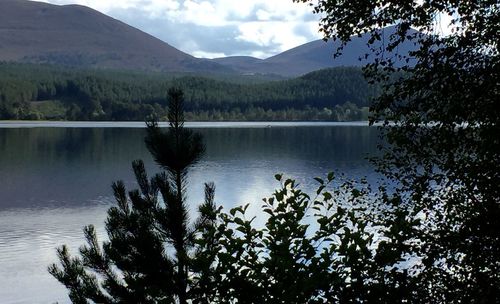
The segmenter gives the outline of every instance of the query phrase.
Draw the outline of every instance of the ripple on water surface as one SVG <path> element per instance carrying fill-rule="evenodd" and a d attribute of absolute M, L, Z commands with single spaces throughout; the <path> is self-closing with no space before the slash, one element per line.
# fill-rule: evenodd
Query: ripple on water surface
<path fill-rule="evenodd" d="M 8 128 L 0 121 L 0 303 L 68 303 L 67 290 L 47 273 L 47 266 L 57 260 L 55 248 L 66 243 L 74 253 L 84 241 L 82 229 L 87 224 L 95 224 L 101 239 L 104 235 L 104 222 L 107 208 L 113 202 L 111 187 L 113 181 L 123 179 L 128 188 L 136 187 L 130 164 L 134 159 L 143 159 L 150 174 L 159 171 L 144 145 L 143 123 L 123 123 L 123 129 L 119 123 L 105 123 L 97 128 L 91 123 L 60 123 L 35 124 L 22 126 L 11 124 Z M 351 176 L 360 176 L 370 174 L 369 166 L 364 157 L 375 150 L 377 142 L 377 130 L 350 124 L 270 123 L 271 128 L 265 123 L 227 123 L 211 125 L 210 129 L 200 124 L 193 124 L 204 137 L 207 147 L 205 156 L 194 168 L 189 177 L 189 206 L 192 212 L 203 199 L 203 183 L 211 181 L 216 183 L 216 201 L 226 208 L 245 203 L 252 203 L 249 212 L 260 212 L 261 198 L 269 196 L 278 185 L 274 178 L 275 173 L 283 173 L 298 180 L 305 189 L 313 189 L 316 185 L 312 178 L 316 176 L 323 176 L 330 171 L 341 171 Z"/>

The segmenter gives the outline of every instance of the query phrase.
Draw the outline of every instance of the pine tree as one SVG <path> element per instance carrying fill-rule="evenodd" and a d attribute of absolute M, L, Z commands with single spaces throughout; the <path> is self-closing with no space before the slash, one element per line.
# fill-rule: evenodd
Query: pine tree
<path fill-rule="evenodd" d="M 210 264 L 206 249 L 201 261 L 197 257 L 201 254 L 195 249 L 196 235 L 210 228 L 215 218 L 214 184 L 206 184 L 206 202 L 199 207 L 200 217 L 194 224 L 190 224 L 186 206 L 186 193 L 187 175 L 191 166 L 203 156 L 204 148 L 201 136 L 184 128 L 183 103 L 182 91 L 170 88 L 169 93 L 169 129 L 164 133 L 159 127 L 156 121 L 147 122 L 146 145 L 157 162 L 165 171 L 149 179 L 142 161 L 133 161 L 133 168 L 139 189 L 131 191 L 127 194 L 124 183 L 120 181 L 113 184 L 113 190 L 117 205 L 109 208 L 106 223 L 106 229 L 109 239 L 100 246 L 94 226 L 90 225 L 83 230 L 88 243 L 80 248 L 80 256 L 72 257 L 66 245 L 58 249 L 60 265 L 54 264 L 49 267 L 49 272 L 58 280 L 68 288 L 70 299 L 76 303 L 187 303 L 189 292 L 204 295 L 206 292 L 196 287 L 209 285 L 189 281 L 190 268 L 208 269 Z M 207 282 L 207 276 L 199 275 L 201 277 Z"/>
<path fill-rule="evenodd" d="M 157 214 L 161 232 L 168 237 L 169 241 L 175 249 L 176 261 L 175 287 L 181 304 L 186 302 L 187 298 L 189 257 L 188 252 L 193 245 L 192 232 L 188 226 L 189 219 L 185 203 L 186 191 L 186 176 L 190 167 L 198 161 L 204 151 L 201 136 L 184 127 L 183 92 L 178 89 L 170 89 L 168 93 L 171 100 L 169 107 L 168 118 L 170 127 L 166 133 L 162 132 L 155 121 L 148 122 L 148 134 L 146 138 L 146 145 L 156 161 L 167 173 L 166 177 L 170 186 L 168 192 L 162 193 L 169 203 Z"/>

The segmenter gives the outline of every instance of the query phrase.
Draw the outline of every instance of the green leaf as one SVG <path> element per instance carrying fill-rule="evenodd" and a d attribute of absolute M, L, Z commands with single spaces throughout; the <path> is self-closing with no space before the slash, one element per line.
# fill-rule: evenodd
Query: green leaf
<path fill-rule="evenodd" d="M 332 199 L 332 195 L 328 192 L 324 192 L 323 195 L 325 199 L 325 200 L 329 200 Z"/>
<path fill-rule="evenodd" d="M 334 172 L 329 172 L 327 176 L 328 181 L 331 182 L 334 178 Z"/>
<path fill-rule="evenodd" d="M 237 216 L 234 220 L 235 223 L 239 225 L 244 225 L 244 221 L 240 218 L 238 217 Z"/>
<path fill-rule="evenodd" d="M 324 184 L 324 180 L 318 177 L 315 177 L 314 179 L 321 184 Z"/>
<path fill-rule="evenodd" d="M 325 185 L 321 185 L 316 192 L 318 195 L 322 192 L 325 187 Z"/>
<path fill-rule="evenodd" d="M 357 198 L 357 197 L 361 196 L 361 192 L 357 189 L 353 189 L 352 192 L 352 194 L 353 198 Z"/>

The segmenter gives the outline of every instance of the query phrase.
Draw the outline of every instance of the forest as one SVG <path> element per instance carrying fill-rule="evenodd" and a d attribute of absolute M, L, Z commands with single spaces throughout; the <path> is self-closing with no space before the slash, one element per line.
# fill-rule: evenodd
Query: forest
<path fill-rule="evenodd" d="M 140 121 L 152 116 L 162 119 L 166 114 L 166 93 L 169 87 L 176 87 L 185 91 L 185 101 L 186 119 L 207 121 L 218 120 L 312 120 L 335 121 L 366 120 L 368 116 L 368 108 L 371 99 L 379 90 L 364 79 L 361 69 L 344 67 L 321 70 L 293 79 L 279 79 L 264 75 L 206 75 L 151 73 L 131 71 L 68 68 L 59 66 L 11 63 L 0 63 L 0 119 L 9 120 L 77 120 Z"/>

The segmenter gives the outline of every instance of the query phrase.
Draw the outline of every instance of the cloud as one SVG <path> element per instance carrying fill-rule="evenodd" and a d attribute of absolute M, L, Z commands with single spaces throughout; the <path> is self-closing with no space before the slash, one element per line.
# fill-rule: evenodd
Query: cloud
<path fill-rule="evenodd" d="M 268 21 L 270 22 L 249 22 L 239 26 L 239 31 L 240 33 L 235 40 L 242 41 L 252 42 L 262 47 L 274 47 L 274 49 L 269 49 L 273 52 L 278 52 L 286 50 L 305 43 L 309 42 L 313 34 L 312 28 L 314 27 L 307 23 L 299 22 Z M 300 27 L 302 31 L 296 31 L 296 27 Z"/>
<path fill-rule="evenodd" d="M 250 55 L 265 58 L 312 40 L 321 38 L 318 32 L 318 17 L 313 15 L 309 6 L 295 3 L 290 0 L 248 0 L 242 1 L 226 0 L 67 0 L 42 0 L 46 2 L 56 4 L 78 4 L 88 6 L 138 28 L 161 39 L 179 49 L 196 56 L 209 57 L 214 57 L 234 55 Z"/>

